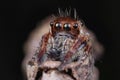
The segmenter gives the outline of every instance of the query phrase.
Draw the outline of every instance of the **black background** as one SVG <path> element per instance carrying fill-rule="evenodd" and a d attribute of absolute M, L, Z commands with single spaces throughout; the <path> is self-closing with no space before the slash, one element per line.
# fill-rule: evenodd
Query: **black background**
<path fill-rule="evenodd" d="M 0 51 L 0 80 L 23 80 L 21 69 L 21 64 L 23 57 L 24 59 L 23 49 L 23 45 L 25 41 L 26 41 L 29 34 L 35 27 L 38 22 L 51 14 L 56 13 L 58 7 L 65 9 L 67 7 L 76 8 L 79 16 L 84 20 L 89 29 L 91 29 L 96 35 L 99 41 L 104 45 L 105 49 L 104 55 L 96 64 L 100 71 L 100 80 L 120 80 L 119 71 L 120 73 L 120 61 L 119 63 L 120 57 L 120 47 L 119 49 L 120 41 L 119 31 L 120 29 L 119 21 L 120 13 L 119 2 L 116 0 L 67 0 L 40 0 L 36 1 L 32 0 L 15 0 L 17 1 L 7 0 L 9 1 L 3 0 L 5 1 L 0 1 Z"/>

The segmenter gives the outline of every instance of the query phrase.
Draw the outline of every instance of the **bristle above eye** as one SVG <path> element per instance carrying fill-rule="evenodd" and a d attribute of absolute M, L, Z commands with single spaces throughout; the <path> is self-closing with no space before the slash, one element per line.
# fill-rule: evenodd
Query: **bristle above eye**
<path fill-rule="evenodd" d="M 76 20 L 78 20 L 78 17 L 77 12 L 75 8 L 73 9 L 69 8 L 68 10 L 67 8 L 64 10 L 60 8 L 58 8 L 58 11 L 59 17 L 68 17 L 68 16 Z"/>

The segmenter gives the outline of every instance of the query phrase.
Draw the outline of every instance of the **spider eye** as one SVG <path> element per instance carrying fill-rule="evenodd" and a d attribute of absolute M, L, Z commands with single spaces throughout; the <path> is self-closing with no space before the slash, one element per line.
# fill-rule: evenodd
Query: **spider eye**
<path fill-rule="evenodd" d="M 61 29 L 62 25 L 62 24 L 58 22 L 58 23 L 55 24 L 55 26 L 57 29 Z"/>
<path fill-rule="evenodd" d="M 84 26 L 85 24 L 86 23 L 82 20 L 80 20 L 81 22 L 81 26 Z"/>
<path fill-rule="evenodd" d="M 78 29 L 78 23 L 75 23 L 73 27 L 76 29 L 77 27 Z"/>
<path fill-rule="evenodd" d="M 53 22 L 50 22 L 50 23 L 51 28 L 54 24 Z"/>
<path fill-rule="evenodd" d="M 71 29 L 70 24 L 68 23 L 66 23 L 64 24 L 64 28 L 66 31 L 70 31 Z"/>

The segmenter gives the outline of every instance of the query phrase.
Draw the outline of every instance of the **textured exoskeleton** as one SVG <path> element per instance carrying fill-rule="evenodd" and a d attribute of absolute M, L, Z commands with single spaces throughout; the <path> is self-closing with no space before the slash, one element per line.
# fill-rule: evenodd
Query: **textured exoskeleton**
<path fill-rule="evenodd" d="M 36 52 L 28 62 L 26 65 L 27 71 L 27 76 L 28 80 L 35 80 L 37 75 L 38 71 L 41 71 L 42 73 L 42 74 L 39 78 L 39 80 L 93 80 L 97 80 L 96 76 L 96 70 L 94 66 L 94 61 L 96 56 L 99 52 L 98 47 L 99 49 L 98 44 L 95 38 L 92 33 L 88 30 L 82 22 L 82 21 L 76 18 L 76 13 L 74 18 L 70 17 L 70 13 L 66 13 L 66 15 L 61 15 L 57 17 L 56 17 L 50 22 L 50 26 L 48 25 L 50 28 L 49 32 L 48 32 L 42 36 L 39 46 L 38 50 Z M 60 73 L 64 73 L 65 76 L 66 74 L 66 78 L 63 78 L 63 75 Z M 48 77 L 48 74 L 52 76 L 54 77 L 52 79 L 50 76 Z M 58 79 L 54 76 L 56 76 L 60 79 Z M 59 78 L 58 76 L 59 74 Z M 46 79 L 45 78 L 46 75 Z M 68 78 L 69 75 L 69 79 Z"/>

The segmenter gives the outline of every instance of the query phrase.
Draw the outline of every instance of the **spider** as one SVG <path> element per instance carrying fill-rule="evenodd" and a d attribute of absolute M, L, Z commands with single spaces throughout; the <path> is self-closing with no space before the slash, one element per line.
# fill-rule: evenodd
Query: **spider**
<path fill-rule="evenodd" d="M 56 20 L 51 21 L 50 24 L 50 32 L 49 32 L 44 35 L 43 35 L 41 43 L 42 43 L 41 46 L 40 51 L 39 49 L 38 59 L 41 59 L 44 54 L 45 52 L 46 54 L 46 49 L 48 42 L 49 38 L 53 38 L 55 40 L 56 37 L 65 36 L 69 39 L 70 39 L 74 42 L 73 43 L 69 50 L 65 53 L 64 54 L 63 58 L 64 56 L 64 59 L 62 60 L 64 63 L 68 63 L 66 62 L 70 60 L 68 59 L 71 59 L 72 55 L 73 57 L 79 47 L 81 47 L 79 46 L 84 47 L 84 50 L 88 53 L 90 52 L 91 48 L 90 40 L 88 32 L 87 34 L 83 33 L 82 27 L 84 26 L 82 22 L 79 20 L 73 18 L 69 16 L 64 17 L 66 16 L 63 17 L 58 17 L 54 19 Z M 57 51 L 55 52 L 50 54 L 53 56 L 58 53 L 59 56 L 60 54 L 59 52 L 61 51 Z M 55 44 L 59 45 L 57 43 L 53 43 L 51 44 Z M 82 45 L 83 45 L 85 46 L 81 46 Z M 55 49 L 53 50 L 55 51 Z M 59 40 L 58 41 L 59 43 Z"/>
<path fill-rule="evenodd" d="M 53 20 L 52 19 L 49 25 L 50 29 L 47 33 L 43 35 L 41 39 L 39 51 L 34 55 L 33 55 L 32 59 L 28 62 L 28 65 L 33 66 L 35 67 L 32 67 L 37 69 L 33 70 L 33 73 L 29 73 L 28 77 L 30 77 L 30 75 L 35 77 L 37 73 L 35 73 L 40 65 L 44 62 L 47 61 L 51 60 L 54 61 L 59 61 L 62 63 L 58 66 L 58 70 L 60 71 L 64 70 L 68 68 L 72 68 L 73 73 L 74 72 L 73 76 L 76 77 L 76 80 L 89 80 L 84 77 L 85 78 L 80 78 L 83 74 L 87 76 L 90 75 L 90 70 L 91 72 L 92 68 L 89 68 L 94 65 L 93 51 L 95 47 L 93 44 L 94 43 L 94 39 L 93 37 L 90 33 L 90 31 L 85 28 L 85 25 L 83 21 L 78 19 L 76 13 L 76 11 L 74 11 L 74 18 L 70 16 L 70 12 L 65 12 L 64 16 L 59 10 L 60 16 L 55 17 Z M 76 65 L 72 66 L 73 67 L 67 66 L 72 63 L 73 63 L 76 62 Z M 81 64 L 88 59 L 89 59 L 89 62 L 85 64 Z M 83 68 L 86 68 L 82 66 L 90 66 L 85 69 Z M 33 78 L 29 80 L 34 80 Z M 81 70 L 79 70 L 80 68 L 81 66 Z M 83 69 L 83 72 L 79 72 L 82 71 Z M 76 70 L 76 74 L 75 72 Z"/>

